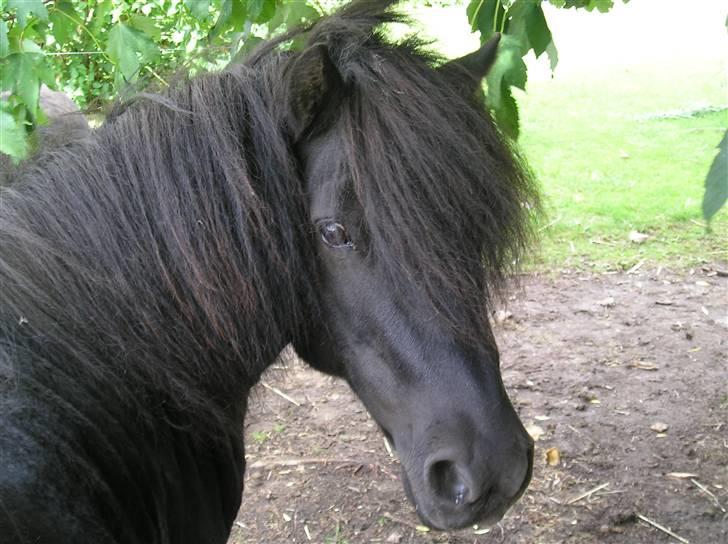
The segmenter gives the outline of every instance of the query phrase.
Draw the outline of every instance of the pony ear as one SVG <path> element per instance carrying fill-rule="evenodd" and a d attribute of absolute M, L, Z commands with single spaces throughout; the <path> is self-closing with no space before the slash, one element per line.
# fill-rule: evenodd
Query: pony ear
<path fill-rule="evenodd" d="M 325 122 L 326 113 L 331 111 L 335 108 L 342 93 L 344 85 L 341 75 L 331 59 L 325 44 L 316 44 L 303 51 L 292 63 L 287 74 L 287 95 L 289 111 L 289 117 L 288 121 L 295 140 L 299 140 L 305 135 L 310 134 L 313 130 L 315 121 Z"/>
<path fill-rule="evenodd" d="M 457 59 L 451 61 L 440 67 L 440 70 L 453 76 L 459 79 L 458 86 L 464 94 L 470 95 L 474 94 L 480 88 L 482 79 L 485 77 L 494 63 L 497 55 L 498 45 L 501 37 L 501 33 L 496 33 L 476 51 Z"/>

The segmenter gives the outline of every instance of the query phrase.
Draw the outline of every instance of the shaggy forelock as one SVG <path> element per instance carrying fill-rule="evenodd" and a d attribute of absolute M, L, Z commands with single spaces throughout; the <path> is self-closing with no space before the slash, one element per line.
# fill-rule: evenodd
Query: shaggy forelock
<path fill-rule="evenodd" d="M 367 10 L 355 5 L 348 17 L 328 19 L 311 31 L 310 43 L 325 43 L 347 86 L 338 123 L 346 156 L 345 167 L 363 209 L 374 259 L 394 283 L 411 282 L 435 307 L 463 340 L 479 343 L 488 329 L 486 311 L 531 241 L 533 220 L 540 210 L 537 189 L 516 150 L 497 129 L 478 95 L 466 96 L 447 71 L 434 69 L 443 62 L 414 39 L 391 45 L 382 33 L 382 24 L 406 20 L 388 9 L 389 2 L 368 2 Z"/>

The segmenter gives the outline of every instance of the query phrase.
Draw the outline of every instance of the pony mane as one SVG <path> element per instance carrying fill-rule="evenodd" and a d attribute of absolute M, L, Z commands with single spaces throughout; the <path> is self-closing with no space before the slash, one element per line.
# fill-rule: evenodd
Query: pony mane
<path fill-rule="evenodd" d="M 383 25 L 410 22 L 405 16 L 392 10 L 393 0 L 368 0 L 356 2 L 307 29 L 300 29 L 264 46 L 250 59 L 255 64 L 280 44 L 304 32 L 307 45 L 324 44 L 347 86 L 336 129 L 346 153 L 345 174 L 352 180 L 371 240 L 372 257 L 397 286 L 405 277 L 429 300 L 463 342 L 482 345 L 483 333 L 489 331 L 487 311 L 500 294 L 534 238 L 533 225 L 541 210 L 538 189 L 526 164 L 511 141 L 498 130 L 482 100 L 482 92 L 467 98 L 448 69 L 438 69 L 445 61 L 427 49 L 427 43 L 412 37 L 394 44 L 384 36 Z"/>
<path fill-rule="evenodd" d="M 141 418 L 171 417 L 166 412 L 181 413 L 181 426 L 193 419 L 210 432 L 234 419 L 239 424 L 240 414 L 227 414 L 228 404 L 241 399 L 282 347 L 297 337 L 299 325 L 313 307 L 311 241 L 304 226 L 308 221 L 298 167 L 274 101 L 272 80 L 280 76 L 279 58 L 253 71 L 243 65 L 181 83 L 161 96 L 146 95 L 123 107 L 88 140 L 44 153 L 19 170 L 0 196 L 0 351 L 16 354 L 0 358 L 0 379 L 11 388 L 36 387 L 43 391 L 62 381 L 86 383 L 88 400 L 113 396 L 121 403 L 138 405 Z M 160 413 L 147 413 L 150 401 Z"/>
<path fill-rule="evenodd" d="M 531 209 L 538 205 L 537 193 L 515 151 L 499 133 L 481 104 L 463 97 L 441 72 L 431 70 L 441 62 L 413 39 L 392 45 L 381 33 L 381 24 L 404 20 L 389 9 L 393 1 L 359 1 L 309 27 L 296 30 L 264 45 L 243 64 L 180 83 L 160 96 L 144 95 L 121 109 L 87 141 L 46 152 L 19 170 L 0 198 L 0 391 L 26 387 L 42 393 L 62 381 L 91 405 L 110 398 L 148 420 L 163 417 L 180 426 L 197 425 L 206 436 L 239 420 L 240 414 L 230 412 L 230 403 L 242 397 L 283 346 L 297 337 L 317 313 L 314 250 L 300 169 L 287 128 L 283 103 L 286 69 L 296 54 L 282 49 L 286 41 L 300 36 L 309 44 L 325 44 L 348 89 L 336 122 L 347 159 L 346 168 L 364 212 L 371 242 L 371 258 L 399 285 L 403 276 L 419 287 L 458 334 L 469 340 L 481 339 L 487 319 L 484 310 L 529 241 Z M 451 311 L 453 301 L 461 302 L 466 311 Z"/>

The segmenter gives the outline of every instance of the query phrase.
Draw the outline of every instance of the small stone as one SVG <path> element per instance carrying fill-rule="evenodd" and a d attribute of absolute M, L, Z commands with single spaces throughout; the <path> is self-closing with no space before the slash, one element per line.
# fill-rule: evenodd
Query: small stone
<path fill-rule="evenodd" d="M 495 315 L 495 319 L 497 323 L 503 323 L 513 317 L 513 315 L 510 311 L 504 310 L 498 310 Z"/>
<path fill-rule="evenodd" d="M 630 241 L 637 244 L 641 244 L 645 242 L 650 236 L 646 234 L 638 232 L 639 231 L 631 231 L 628 237 Z"/>
<path fill-rule="evenodd" d="M 403 537 L 402 534 L 401 534 L 397 532 L 393 532 L 386 538 L 385 542 L 389 544 L 397 544 L 401 542 Z"/>
<path fill-rule="evenodd" d="M 666 424 L 661 422 L 656 422 L 656 423 L 651 424 L 650 429 L 658 433 L 664 433 L 670 427 Z"/>
<path fill-rule="evenodd" d="M 531 437 L 534 441 L 538 441 L 544 433 L 544 429 L 537 425 L 533 424 L 526 427 L 526 430 Z"/>

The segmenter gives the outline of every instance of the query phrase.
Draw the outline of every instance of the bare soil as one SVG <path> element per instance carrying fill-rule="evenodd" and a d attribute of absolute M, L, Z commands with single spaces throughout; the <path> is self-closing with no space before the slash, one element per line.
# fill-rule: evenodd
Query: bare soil
<path fill-rule="evenodd" d="M 491 528 L 475 527 L 449 533 L 426 530 L 418 520 L 401 487 L 397 459 L 389 453 L 379 430 L 345 383 L 319 374 L 300 363 L 279 364 L 267 375 L 252 401 L 245 430 L 248 466 L 243 504 L 229 543 L 319 543 L 323 544 L 394 543 L 641 543 L 680 542 L 664 528 L 690 543 L 728 543 L 728 281 L 723 264 L 678 273 L 664 269 L 600 275 L 564 272 L 554 276 L 530 276 L 495 318 L 506 387 L 526 427 L 537 437 L 534 476 L 528 492 L 500 523 Z"/>

